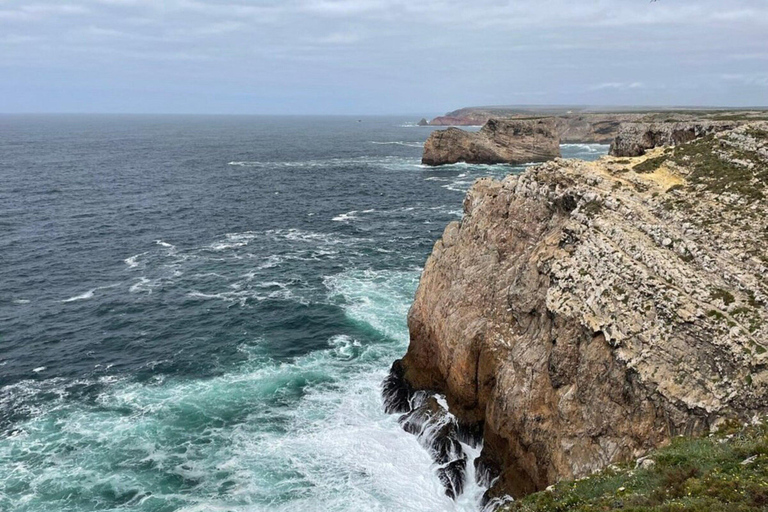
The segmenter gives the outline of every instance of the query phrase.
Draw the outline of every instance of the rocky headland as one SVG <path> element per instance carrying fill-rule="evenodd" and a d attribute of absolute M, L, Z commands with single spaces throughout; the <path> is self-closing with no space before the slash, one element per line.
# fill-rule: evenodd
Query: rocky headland
<path fill-rule="evenodd" d="M 470 132 L 455 128 L 433 132 L 425 143 L 422 164 L 434 166 L 461 162 L 481 164 L 491 164 L 504 163 L 515 164 L 546 161 L 560 156 L 560 142 L 556 132 L 554 120 L 550 118 L 527 120 L 488 120 L 479 132 Z"/>
<path fill-rule="evenodd" d="M 384 388 L 388 411 L 402 413 L 401 423 L 416 433 L 423 424 L 432 425 L 430 443 L 450 495 L 462 492 L 458 478 L 467 461 L 460 442 L 484 444 L 477 474 L 491 485 L 486 498 L 527 495 L 562 480 L 582 478 L 617 462 L 635 460 L 679 435 L 700 435 L 727 421 L 748 422 L 766 411 L 768 402 L 768 168 L 768 123 L 749 123 L 734 128 L 697 132 L 692 140 L 674 139 L 675 147 L 643 148 L 644 156 L 607 157 L 595 162 L 556 159 L 500 181 L 481 179 L 467 192 L 463 220 L 450 223 L 428 259 L 408 320 L 411 338 L 406 357 L 395 363 Z"/>
<path fill-rule="evenodd" d="M 620 126 L 624 123 L 659 123 L 705 121 L 751 121 L 768 120 L 768 112 L 756 110 L 656 110 L 597 111 L 582 107 L 564 108 L 507 107 L 470 107 L 457 110 L 435 118 L 427 123 L 431 126 L 481 126 L 491 119 L 525 119 L 550 117 L 555 119 L 557 133 L 562 143 L 597 143 L 610 144 L 618 134 Z"/>

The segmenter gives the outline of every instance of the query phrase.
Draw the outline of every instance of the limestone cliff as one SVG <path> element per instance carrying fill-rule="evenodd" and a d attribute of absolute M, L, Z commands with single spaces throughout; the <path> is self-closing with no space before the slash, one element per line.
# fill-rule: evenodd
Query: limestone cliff
<path fill-rule="evenodd" d="M 555 160 L 498 181 L 480 179 L 466 195 L 463 220 L 449 224 L 427 262 L 409 318 L 411 340 L 407 355 L 395 364 L 387 386 L 390 411 L 409 411 L 414 389 L 444 394 L 457 423 L 481 433 L 484 443 L 480 472 L 500 475 L 488 496 L 519 495 L 542 489 L 560 479 L 583 477 L 616 461 L 633 459 L 677 435 L 704 432 L 726 417 L 747 420 L 768 406 L 768 151 L 768 124 L 751 124 L 670 148 L 657 148 L 638 158 L 606 157 L 597 162 Z"/>
<path fill-rule="evenodd" d="M 482 164 L 509 163 L 514 164 L 545 161 L 560 156 L 559 140 L 555 131 L 555 122 L 551 119 L 519 120 L 500 120 L 490 119 L 479 132 L 474 133 L 454 128 L 433 132 L 425 143 L 422 163 L 429 165 L 441 165 L 462 162 Z"/>
<path fill-rule="evenodd" d="M 428 121 L 431 126 L 453 126 L 482 125 L 491 119 L 526 119 L 551 117 L 555 119 L 557 133 L 562 143 L 611 143 L 618 134 L 622 123 L 658 123 L 708 121 L 759 121 L 768 119 L 768 111 L 752 110 L 722 110 L 718 109 L 696 110 L 651 109 L 628 111 L 601 111 L 575 107 L 568 108 L 546 107 L 471 107 L 454 111 Z"/>
<path fill-rule="evenodd" d="M 621 125 L 615 138 L 611 144 L 610 154 L 616 156 L 640 156 L 650 149 L 662 146 L 673 146 L 688 142 L 706 135 L 732 129 L 740 123 L 733 121 L 700 121 L 656 123 L 625 123 Z"/>

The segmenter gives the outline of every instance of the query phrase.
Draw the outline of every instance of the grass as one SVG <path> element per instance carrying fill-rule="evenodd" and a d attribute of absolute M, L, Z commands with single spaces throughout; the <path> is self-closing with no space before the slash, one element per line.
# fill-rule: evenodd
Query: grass
<path fill-rule="evenodd" d="M 731 304 L 735 301 L 734 297 L 729 291 L 717 288 L 711 291 L 710 295 L 713 300 L 722 300 L 726 305 L 726 306 Z"/>
<path fill-rule="evenodd" d="M 665 154 L 660 156 L 646 159 L 646 160 L 634 166 L 633 170 L 638 173 L 652 173 L 659 169 L 664 162 L 669 158 Z"/>
<path fill-rule="evenodd" d="M 688 177 L 688 181 L 693 185 L 702 185 L 704 189 L 716 194 L 730 192 L 738 194 L 752 201 L 765 199 L 763 188 L 768 178 L 768 167 L 754 154 L 745 151 L 737 154 L 710 135 L 687 144 L 675 147 L 670 158 L 673 162 L 691 169 L 691 173 Z M 754 163 L 753 169 L 733 162 L 734 159 Z M 719 149 L 730 155 L 728 159 L 722 159 L 718 154 Z"/>
<path fill-rule="evenodd" d="M 702 438 L 675 438 L 669 445 L 654 452 L 648 457 L 656 464 L 646 469 L 634 469 L 634 465 L 610 469 L 583 480 L 559 483 L 550 491 L 539 492 L 505 506 L 501 510 L 512 512 L 702 512 L 706 511 L 733 512 L 768 510 L 768 425 L 764 424 L 751 426 L 729 425 L 716 434 Z"/>
<path fill-rule="evenodd" d="M 595 216 L 600 213 L 603 208 L 602 202 L 596 201 L 594 200 L 589 202 L 582 206 L 582 210 L 589 218 L 593 218 Z"/>

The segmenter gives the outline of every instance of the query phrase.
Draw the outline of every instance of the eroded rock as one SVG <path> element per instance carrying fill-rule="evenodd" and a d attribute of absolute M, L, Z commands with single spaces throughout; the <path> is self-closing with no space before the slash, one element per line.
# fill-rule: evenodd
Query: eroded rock
<path fill-rule="evenodd" d="M 489 164 L 508 163 L 513 164 L 546 161 L 560 156 L 559 140 L 553 119 L 515 120 L 498 120 L 490 119 L 479 132 L 474 133 L 455 128 L 433 132 L 426 142 L 422 159 L 424 165 L 441 165 L 462 162 L 480 164 Z"/>

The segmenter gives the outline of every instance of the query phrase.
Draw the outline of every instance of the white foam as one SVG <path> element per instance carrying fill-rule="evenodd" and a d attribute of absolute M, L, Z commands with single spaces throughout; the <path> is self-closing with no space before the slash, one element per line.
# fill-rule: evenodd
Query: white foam
<path fill-rule="evenodd" d="M 144 252 L 143 253 L 137 254 L 128 258 L 125 259 L 124 262 L 130 268 L 134 268 L 138 266 L 139 265 L 138 258 L 148 253 Z"/>
<path fill-rule="evenodd" d="M 94 297 L 94 294 L 97 289 L 95 288 L 76 296 L 71 297 L 67 299 L 62 300 L 63 303 L 67 303 L 84 300 L 88 300 Z"/>
<path fill-rule="evenodd" d="M 14 304 L 21 305 L 28 304 L 32 301 L 25 299 L 15 299 L 12 301 Z"/>
<path fill-rule="evenodd" d="M 561 144 L 561 148 L 573 148 L 590 152 L 591 153 L 607 153 L 608 149 L 610 148 L 610 144 L 583 143 L 570 143 L 568 144 Z"/>
<path fill-rule="evenodd" d="M 357 213 L 356 209 L 346 213 L 340 214 L 332 218 L 332 221 L 341 222 L 343 222 L 355 219 L 355 214 Z"/>
<path fill-rule="evenodd" d="M 137 282 L 130 286 L 129 291 L 131 293 L 146 292 L 152 294 L 153 282 L 149 278 L 142 276 Z"/>
<path fill-rule="evenodd" d="M 391 141 L 387 142 L 373 141 L 369 141 L 373 144 L 380 145 L 395 145 L 408 147 L 419 148 L 424 148 L 424 142 L 402 141 Z"/>
<path fill-rule="evenodd" d="M 155 243 L 158 245 L 168 248 L 175 249 L 175 246 L 169 243 L 165 242 L 161 240 L 155 240 Z"/>
<path fill-rule="evenodd" d="M 138 495 L 122 507 L 133 508 L 151 498 L 154 508 L 171 508 L 188 511 L 291 512 L 298 510 L 338 512 L 368 511 L 385 512 L 468 512 L 477 510 L 477 490 L 469 478 L 466 492 L 455 502 L 446 496 L 436 474 L 436 467 L 427 451 L 420 446 L 416 437 L 402 430 L 395 415 L 384 414 L 379 388 L 391 361 L 403 354 L 409 337 L 404 317 L 418 282 L 419 269 L 396 271 L 350 271 L 326 279 L 330 301 L 340 301 L 351 320 L 376 330 L 391 341 L 366 344 L 349 334 L 330 337 L 327 348 L 284 362 L 266 360 L 258 348 L 263 340 L 256 340 L 244 351 L 252 357 L 239 368 L 206 379 L 156 378 L 144 383 L 105 378 L 98 382 L 106 387 L 93 404 L 65 399 L 67 385 L 53 379 L 40 383 L 30 380 L 0 390 L 0 400 L 51 392 L 60 397 L 18 424 L 19 435 L 0 437 L 0 457 L 13 462 L 0 465 L 0 479 L 12 478 L 29 489 L 57 489 L 71 486 L 83 495 L 79 499 L 98 499 L 95 489 L 120 495 L 138 489 Z M 66 508 L 66 497 L 48 493 L 41 504 L 36 496 L 11 496 L 10 507 L 52 510 Z M 166 475 L 176 474 L 195 486 L 195 492 L 183 492 L 169 486 Z M 78 456 L 59 456 L 75 439 Z M 196 292 L 202 297 L 215 299 L 222 294 Z M 287 283 L 265 282 L 261 285 L 280 288 Z M 151 471 L 138 472 L 138 467 L 152 467 Z M 148 369 L 161 363 L 153 360 Z"/>
<path fill-rule="evenodd" d="M 41 366 L 33 369 L 32 372 L 37 373 L 39 373 L 45 370 L 46 370 L 46 368 L 45 366 Z"/>

